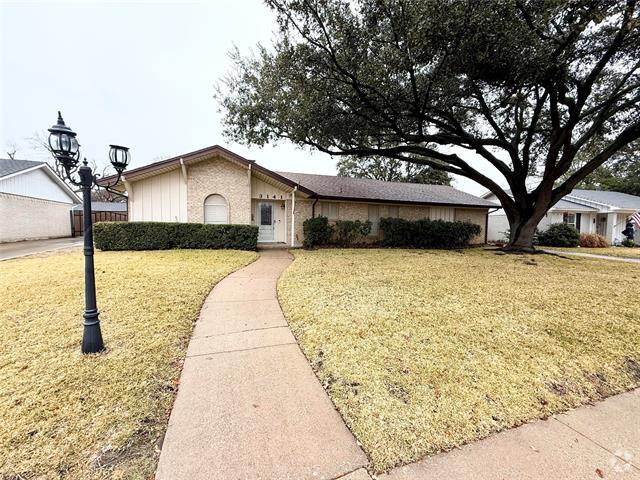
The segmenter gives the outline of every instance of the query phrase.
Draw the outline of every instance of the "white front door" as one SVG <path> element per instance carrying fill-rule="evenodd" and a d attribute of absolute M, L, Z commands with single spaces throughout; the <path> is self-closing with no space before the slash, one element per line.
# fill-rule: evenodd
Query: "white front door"
<path fill-rule="evenodd" d="M 276 221 L 275 217 L 274 204 L 270 202 L 257 202 L 257 212 L 256 216 L 259 229 L 258 242 L 275 242 L 275 225 Z"/>

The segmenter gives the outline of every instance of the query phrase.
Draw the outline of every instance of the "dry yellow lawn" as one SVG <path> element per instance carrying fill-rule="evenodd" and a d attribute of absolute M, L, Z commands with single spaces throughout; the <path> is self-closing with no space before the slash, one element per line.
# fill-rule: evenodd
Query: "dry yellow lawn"
<path fill-rule="evenodd" d="M 575 247 L 573 248 L 549 247 L 538 247 L 548 250 L 562 251 L 593 254 L 618 257 L 627 258 L 640 258 L 640 247 L 629 248 L 627 247 L 618 247 L 596 248 Z"/>
<path fill-rule="evenodd" d="M 152 478 L 158 456 L 157 443 L 165 429 L 189 335 L 203 299 L 215 283 L 231 272 L 251 262 L 257 256 L 250 252 L 226 251 L 100 252 L 96 254 L 96 277 L 103 334 L 108 351 L 99 355 L 82 356 L 79 351 L 83 305 L 83 258 L 80 249 L 69 252 L 0 262 L 0 431 L 0 478 L 53 479 Z"/>
<path fill-rule="evenodd" d="M 279 298 L 295 335 L 345 421 L 363 445 L 377 472 L 478 439 L 497 431 L 640 386 L 640 266 L 574 257 L 500 255 L 477 249 L 460 252 L 408 250 L 345 250 L 295 251 L 295 261 L 279 281 Z"/>

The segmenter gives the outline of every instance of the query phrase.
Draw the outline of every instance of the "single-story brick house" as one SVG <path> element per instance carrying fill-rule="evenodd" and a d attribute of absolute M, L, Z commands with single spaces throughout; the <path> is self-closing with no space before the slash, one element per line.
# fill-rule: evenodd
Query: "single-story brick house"
<path fill-rule="evenodd" d="M 128 194 L 128 221 L 152 221 L 251 224 L 259 226 L 259 243 L 285 243 L 296 247 L 303 243 L 303 220 L 322 215 L 332 220 L 372 220 L 372 237 L 378 236 L 378 220 L 385 217 L 398 217 L 408 219 L 435 219 L 469 221 L 480 225 L 482 232 L 472 242 L 485 243 L 487 214 L 493 203 L 447 186 L 415 184 L 273 171 L 217 145 L 124 172 L 119 188 Z"/>
<path fill-rule="evenodd" d="M 564 223 L 574 226 L 581 233 L 596 233 L 603 236 L 611 244 L 624 239 L 622 234 L 629 217 L 634 213 L 640 211 L 640 197 L 620 192 L 574 189 L 555 204 L 547 213 L 538 225 L 538 229 L 542 231 L 547 229 L 551 224 Z M 509 227 L 509 223 L 503 209 L 499 208 L 489 214 L 487 241 L 504 241 Z M 499 207 L 499 201 L 493 193 L 489 192 L 482 197 L 493 202 Z"/>

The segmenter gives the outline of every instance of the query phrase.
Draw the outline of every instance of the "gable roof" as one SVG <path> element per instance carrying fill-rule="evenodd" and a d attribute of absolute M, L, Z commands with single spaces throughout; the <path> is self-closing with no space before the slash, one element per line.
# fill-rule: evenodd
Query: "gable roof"
<path fill-rule="evenodd" d="M 71 199 L 74 204 L 82 201 L 71 187 L 61 179 L 58 175 L 46 162 L 26 160 L 0 159 L 0 180 L 6 180 L 10 182 L 9 177 L 18 176 L 36 170 L 40 169 Z"/>
<path fill-rule="evenodd" d="M 380 180 L 287 172 L 278 172 L 279 174 L 300 184 L 315 192 L 318 197 L 326 199 L 404 203 L 423 203 L 453 206 L 488 207 L 495 207 L 494 203 L 466 193 L 449 186 L 385 181 Z"/>
<path fill-rule="evenodd" d="M 551 209 L 564 210 L 570 210 L 590 212 L 597 212 L 598 208 L 586 205 L 569 200 L 565 197 L 557 202 Z"/>
<path fill-rule="evenodd" d="M 494 203 L 448 186 L 430 185 L 332 176 L 272 171 L 225 148 L 218 145 L 213 146 L 187 153 L 124 172 L 124 180 L 133 181 L 179 168 L 217 155 L 238 163 L 290 187 L 295 188 L 311 197 L 328 199 L 377 202 L 430 204 L 489 208 L 496 207 Z M 114 175 L 109 177 L 102 178 L 100 182 L 108 183 L 118 178 Z"/>
<path fill-rule="evenodd" d="M 598 211 L 598 208 L 586 204 L 580 201 L 592 202 L 616 209 L 640 211 L 640 196 L 633 195 L 620 192 L 612 191 L 578 189 L 574 189 L 555 204 L 551 209 L 565 209 L 569 210 L 574 209 L 591 210 Z M 495 196 L 490 190 L 481 197 L 485 199 Z M 511 197 L 511 190 L 504 190 Z M 500 205 L 497 198 L 494 203 Z"/>
<path fill-rule="evenodd" d="M 600 203 L 623 209 L 630 209 L 640 211 L 640 197 L 620 192 L 577 189 L 572 191 L 569 195 L 573 200 L 583 199 L 589 201 Z"/>
<path fill-rule="evenodd" d="M 6 159 L 0 158 L 0 178 L 28 169 L 44 164 L 45 162 L 26 160 Z"/>
<path fill-rule="evenodd" d="M 313 195 L 313 192 L 309 191 L 304 187 L 299 185 L 287 178 L 281 176 L 276 173 L 257 164 L 255 161 L 247 159 L 219 145 L 214 145 L 208 147 L 177 156 L 134 169 L 125 171 L 123 177 L 128 180 L 134 180 L 147 176 L 160 173 L 178 168 L 183 164 L 187 165 L 193 163 L 218 155 L 233 161 L 264 174 L 282 183 L 291 187 L 298 187 L 298 189 L 309 195 Z M 108 183 L 116 179 L 116 174 L 112 176 L 101 178 L 98 183 Z"/>

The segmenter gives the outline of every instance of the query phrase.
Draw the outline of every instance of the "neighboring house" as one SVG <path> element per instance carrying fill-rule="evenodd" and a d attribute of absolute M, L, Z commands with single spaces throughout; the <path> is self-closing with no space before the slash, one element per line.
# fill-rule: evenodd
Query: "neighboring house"
<path fill-rule="evenodd" d="M 126 201 L 120 202 L 114 202 L 92 201 L 92 223 L 103 221 L 128 221 L 127 205 Z M 83 235 L 83 205 L 79 204 L 72 207 L 72 227 L 71 236 L 75 237 Z"/>
<path fill-rule="evenodd" d="M 297 246 L 303 242 L 303 221 L 322 214 L 332 220 L 371 220 L 373 225 L 372 237 L 378 234 L 379 218 L 396 217 L 411 219 L 423 218 L 470 221 L 481 226 L 482 232 L 473 243 L 484 243 L 487 212 L 493 203 L 446 186 L 402 183 L 272 171 L 219 146 L 214 146 L 125 172 L 119 187 L 128 194 L 129 221 L 155 221 L 253 224 L 259 226 L 259 243 L 279 242 Z"/>
<path fill-rule="evenodd" d="M 79 197 L 57 175 L 45 162 L 24 160 L 0 159 L 0 242 L 5 242 L 71 236 L 70 208 L 80 201 Z"/>
<path fill-rule="evenodd" d="M 630 215 L 640 210 L 640 197 L 618 192 L 575 189 L 556 203 L 547 213 L 538 226 L 539 230 L 545 230 L 550 225 L 556 223 L 565 223 L 573 226 L 582 233 L 596 233 L 602 235 L 610 243 L 623 240 L 622 232 Z M 503 241 L 509 229 L 509 224 L 504 210 L 500 209 L 489 214 L 487 241 Z M 482 197 L 499 205 L 496 195 L 489 192 Z"/>

